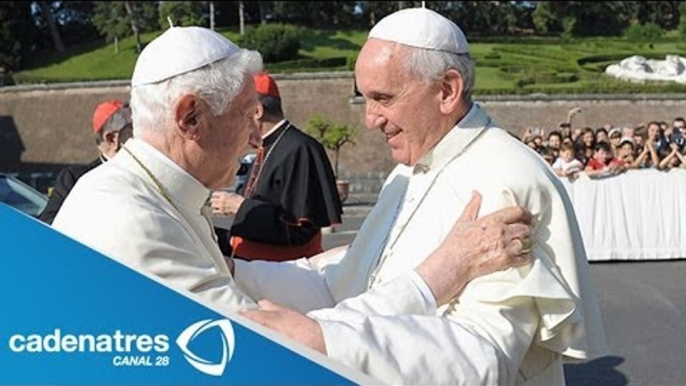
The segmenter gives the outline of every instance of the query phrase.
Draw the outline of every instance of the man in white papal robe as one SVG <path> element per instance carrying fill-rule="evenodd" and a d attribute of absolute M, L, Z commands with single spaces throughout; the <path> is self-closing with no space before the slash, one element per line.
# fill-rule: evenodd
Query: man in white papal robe
<path fill-rule="evenodd" d="M 441 51 L 436 58 L 425 52 L 427 63 L 440 61 L 445 52 L 463 57 L 468 54 L 466 40 L 457 26 L 440 15 L 420 8 L 395 12 L 377 24 L 360 54 L 356 69 L 357 84 L 367 103 L 367 126 L 384 132 L 394 157 L 400 164 L 389 176 L 375 206 L 345 255 L 331 256 L 315 265 L 303 260 L 288 264 L 236 263 L 236 282 L 254 299 L 264 299 L 302 311 L 319 324 L 326 354 L 387 384 L 493 384 L 564 385 L 563 358 L 590 359 L 605 354 L 605 338 L 582 241 L 571 203 L 557 177 L 544 160 L 495 124 L 463 91 L 473 72 L 448 69 L 445 75 L 419 80 L 414 63 L 416 50 Z M 355 299 L 323 310 L 317 303 L 307 307 L 304 300 L 309 281 L 324 280 L 335 304 L 380 287 L 417 266 L 417 251 L 430 250 L 440 244 L 475 189 L 484 196 L 480 215 L 514 204 L 527 208 L 537 219 L 532 235 L 534 264 L 495 273 L 473 280 L 453 302 L 438 309 L 427 295 L 425 303 L 417 302 L 405 316 Z M 292 330 L 304 321 L 291 315 L 291 325 L 280 309 L 276 314 L 263 311 L 247 312 L 246 316 L 297 339 Z M 438 140 L 428 150 L 416 144 L 438 132 Z M 434 126 L 430 125 L 428 111 L 438 111 Z M 456 118 L 457 124 L 445 124 Z"/>

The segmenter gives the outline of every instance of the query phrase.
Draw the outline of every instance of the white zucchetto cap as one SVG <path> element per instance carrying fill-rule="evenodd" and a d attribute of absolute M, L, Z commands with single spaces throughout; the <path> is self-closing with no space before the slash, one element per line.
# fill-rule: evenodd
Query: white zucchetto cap
<path fill-rule="evenodd" d="M 389 41 L 420 48 L 443 51 L 459 54 L 469 53 L 467 40 L 461 29 L 453 22 L 434 11 L 423 8 L 408 8 L 396 12 L 387 16 L 377 23 L 369 33 L 368 38 L 374 38 Z"/>
<path fill-rule="evenodd" d="M 172 27 L 148 44 L 140 54 L 133 73 L 131 83 L 132 87 L 155 83 L 195 70 L 214 62 L 228 57 L 241 50 L 238 46 L 219 34 L 206 28 L 198 27 Z"/>

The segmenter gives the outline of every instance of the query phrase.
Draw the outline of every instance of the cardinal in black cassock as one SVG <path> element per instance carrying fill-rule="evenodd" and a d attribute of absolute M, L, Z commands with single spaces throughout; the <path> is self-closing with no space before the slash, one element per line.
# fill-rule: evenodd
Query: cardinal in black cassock
<path fill-rule="evenodd" d="M 324 149 L 318 141 L 299 130 L 283 117 L 280 95 L 274 80 L 268 74 L 259 74 L 254 77 L 260 104 L 257 115 L 262 134 L 262 146 L 258 149 L 257 156 L 248 174 L 249 178 L 243 189 L 237 192 L 245 198 L 237 209 L 230 231 L 230 249 L 220 233 L 220 245 L 225 254 L 232 252 L 235 257 L 251 260 L 282 261 L 312 256 L 323 251 L 321 228 L 341 223 L 342 208 L 330 162 Z"/>

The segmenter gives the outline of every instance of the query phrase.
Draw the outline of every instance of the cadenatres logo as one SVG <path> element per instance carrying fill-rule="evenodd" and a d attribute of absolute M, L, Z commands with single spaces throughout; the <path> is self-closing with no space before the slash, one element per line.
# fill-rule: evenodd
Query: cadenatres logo
<path fill-rule="evenodd" d="M 226 365 L 233 355 L 235 339 L 233 330 L 229 320 L 223 319 L 214 321 L 207 319 L 193 324 L 184 330 L 179 336 L 176 341 L 177 344 L 182 351 L 186 360 L 194 367 L 198 370 L 209 375 L 217 376 L 221 376 L 224 372 Z M 220 334 L 222 341 L 222 354 L 221 359 L 217 362 L 213 362 L 202 358 L 190 351 L 188 347 L 189 343 L 205 331 L 217 326 L 220 330 Z"/>
<path fill-rule="evenodd" d="M 166 367 L 172 365 L 169 353 L 169 336 L 165 334 L 152 335 L 122 332 L 120 329 L 110 333 L 90 334 L 75 334 L 64 332 L 60 328 L 56 328 L 47 334 L 15 334 L 10 337 L 7 343 L 9 348 L 12 352 L 24 355 L 43 354 L 58 354 L 87 353 L 99 355 L 112 355 L 112 365 L 116 367 Z M 186 360 L 196 369 L 208 375 L 217 376 L 223 375 L 225 369 L 233 354 L 235 341 L 234 334 L 230 321 L 226 319 L 213 320 L 207 319 L 192 324 L 181 332 L 176 341 Z M 216 327 L 219 329 L 221 347 L 215 344 L 209 345 L 214 348 L 213 353 L 221 351 L 221 357 L 215 361 L 205 359 L 190 350 L 189 345 L 206 331 Z M 207 344 L 202 344 L 198 346 L 206 348 Z"/>

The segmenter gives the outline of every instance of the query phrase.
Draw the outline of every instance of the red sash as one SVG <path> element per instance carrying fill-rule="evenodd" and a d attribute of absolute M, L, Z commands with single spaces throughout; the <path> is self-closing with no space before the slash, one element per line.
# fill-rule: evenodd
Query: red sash
<path fill-rule="evenodd" d="M 286 246 L 288 245 L 272 245 L 260 243 L 244 239 L 238 236 L 231 236 L 230 243 L 235 255 L 248 260 L 284 261 L 293 260 L 304 257 L 310 257 L 323 252 L 321 231 L 319 231 L 308 244 L 302 245 Z"/>

